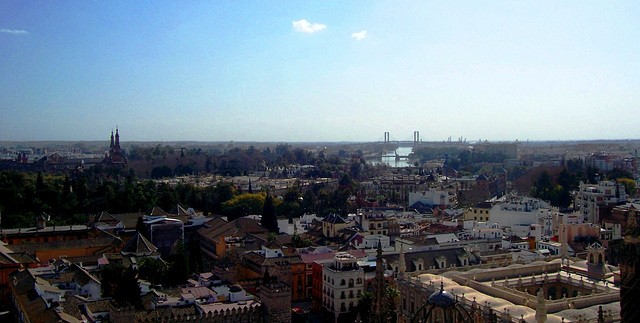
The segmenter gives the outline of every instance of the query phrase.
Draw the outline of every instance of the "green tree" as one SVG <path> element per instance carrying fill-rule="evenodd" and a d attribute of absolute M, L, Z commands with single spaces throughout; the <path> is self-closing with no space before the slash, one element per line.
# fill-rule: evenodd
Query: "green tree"
<path fill-rule="evenodd" d="M 275 209 L 273 199 L 271 195 L 267 194 L 263 205 L 262 214 L 261 225 L 266 228 L 270 231 L 278 235 L 279 231 Z"/>
<path fill-rule="evenodd" d="M 615 180 L 621 178 L 633 179 L 634 177 L 632 173 L 626 170 L 618 168 L 614 168 L 607 173 L 607 179 L 611 180 Z"/>
<path fill-rule="evenodd" d="M 373 295 L 370 291 L 366 291 L 362 294 L 361 294 L 358 301 L 357 310 L 359 312 L 363 322 L 367 323 L 371 320 L 369 316 L 371 312 L 371 308 L 373 303 Z"/>
<path fill-rule="evenodd" d="M 385 294 L 386 312 L 387 322 L 393 323 L 397 321 L 397 308 L 398 304 L 399 294 L 398 290 L 392 286 L 385 286 Z"/>
<path fill-rule="evenodd" d="M 167 274 L 167 285 L 173 286 L 180 285 L 186 283 L 190 273 L 189 260 L 184 244 L 180 241 L 177 247 L 176 253 L 173 257 L 172 261 L 170 262 Z"/>
<path fill-rule="evenodd" d="M 141 290 L 136 277 L 137 275 L 137 271 L 131 267 L 127 268 L 120 265 L 116 266 L 108 265 L 103 268 L 101 286 L 102 284 L 103 294 L 106 297 L 112 297 L 113 299 L 118 305 L 123 306 L 129 305 L 134 306 L 138 309 L 142 308 L 141 298 L 140 296 Z"/>
<path fill-rule="evenodd" d="M 154 286 L 165 284 L 165 280 L 167 276 L 167 264 L 163 260 L 159 259 L 149 258 L 149 257 L 143 259 L 140 265 L 139 270 L 139 274 L 140 278 L 148 281 Z"/>
<path fill-rule="evenodd" d="M 630 196 L 632 197 L 635 195 L 636 189 L 636 184 L 634 180 L 629 178 L 619 178 L 618 177 L 617 182 L 623 184 L 625 188 L 625 192 Z"/>
<path fill-rule="evenodd" d="M 260 193 L 254 194 L 244 193 L 246 194 L 236 195 L 231 199 L 223 203 L 222 202 L 221 213 L 227 216 L 230 221 L 239 217 L 248 215 L 253 214 L 258 214 L 262 212 L 264 203 L 266 199 L 265 193 Z"/>

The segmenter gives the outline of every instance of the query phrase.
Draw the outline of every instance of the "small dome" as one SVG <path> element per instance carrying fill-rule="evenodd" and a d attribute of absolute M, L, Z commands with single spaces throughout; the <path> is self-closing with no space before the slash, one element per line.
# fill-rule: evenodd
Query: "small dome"
<path fill-rule="evenodd" d="M 242 287 L 236 284 L 236 285 L 231 286 L 229 290 L 230 290 L 230 292 L 234 293 L 241 292 L 243 290 Z"/>
<path fill-rule="evenodd" d="M 440 289 L 432 294 L 428 299 L 428 303 L 435 306 L 442 307 L 446 307 L 455 305 L 456 301 L 455 296 L 442 289 Z"/>

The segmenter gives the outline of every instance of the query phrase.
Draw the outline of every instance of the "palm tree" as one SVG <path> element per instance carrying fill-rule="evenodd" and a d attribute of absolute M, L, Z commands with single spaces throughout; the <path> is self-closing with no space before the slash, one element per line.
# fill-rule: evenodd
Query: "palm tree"
<path fill-rule="evenodd" d="M 388 321 L 393 323 L 397 321 L 397 302 L 399 297 L 399 293 L 397 289 L 392 286 L 386 286 L 385 291 L 385 300 L 387 305 L 387 309 L 386 314 Z"/>
<path fill-rule="evenodd" d="M 373 300 L 373 295 L 370 291 L 365 291 L 364 293 L 360 295 L 358 303 L 357 310 L 360 314 L 363 323 L 365 323 L 369 322 L 369 315 Z"/>

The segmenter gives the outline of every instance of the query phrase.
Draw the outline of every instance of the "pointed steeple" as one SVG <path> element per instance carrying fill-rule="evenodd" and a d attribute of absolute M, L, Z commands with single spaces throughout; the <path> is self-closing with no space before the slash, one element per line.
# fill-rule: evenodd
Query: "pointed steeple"
<path fill-rule="evenodd" d="M 405 255 L 404 252 L 403 245 L 401 245 L 401 248 L 399 258 L 399 270 L 398 268 L 399 276 L 402 277 L 403 277 L 405 273 L 406 269 Z"/>
<path fill-rule="evenodd" d="M 120 145 L 119 138 L 118 128 L 116 128 L 115 139 L 115 146 L 119 148 Z"/>
<path fill-rule="evenodd" d="M 114 146 L 114 133 L 112 129 L 110 140 L 110 148 L 113 148 Z"/>

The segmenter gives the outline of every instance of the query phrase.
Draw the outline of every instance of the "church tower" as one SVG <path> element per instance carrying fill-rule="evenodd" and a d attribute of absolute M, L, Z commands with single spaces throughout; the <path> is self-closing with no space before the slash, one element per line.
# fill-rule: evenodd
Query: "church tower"
<path fill-rule="evenodd" d="M 115 136 L 113 131 L 111 132 L 110 143 L 110 147 L 108 155 L 105 156 L 105 163 L 111 165 L 124 165 L 126 162 L 126 160 L 123 155 L 124 155 L 122 150 L 120 146 L 120 138 L 118 129 L 116 126 Z"/>
<path fill-rule="evenodd" d="M 115 141 L 115 147 L 114 147 L 116 150 L 120 150 L 120 144 L 119 137 L 118 128 L 116 128 Z"/>

